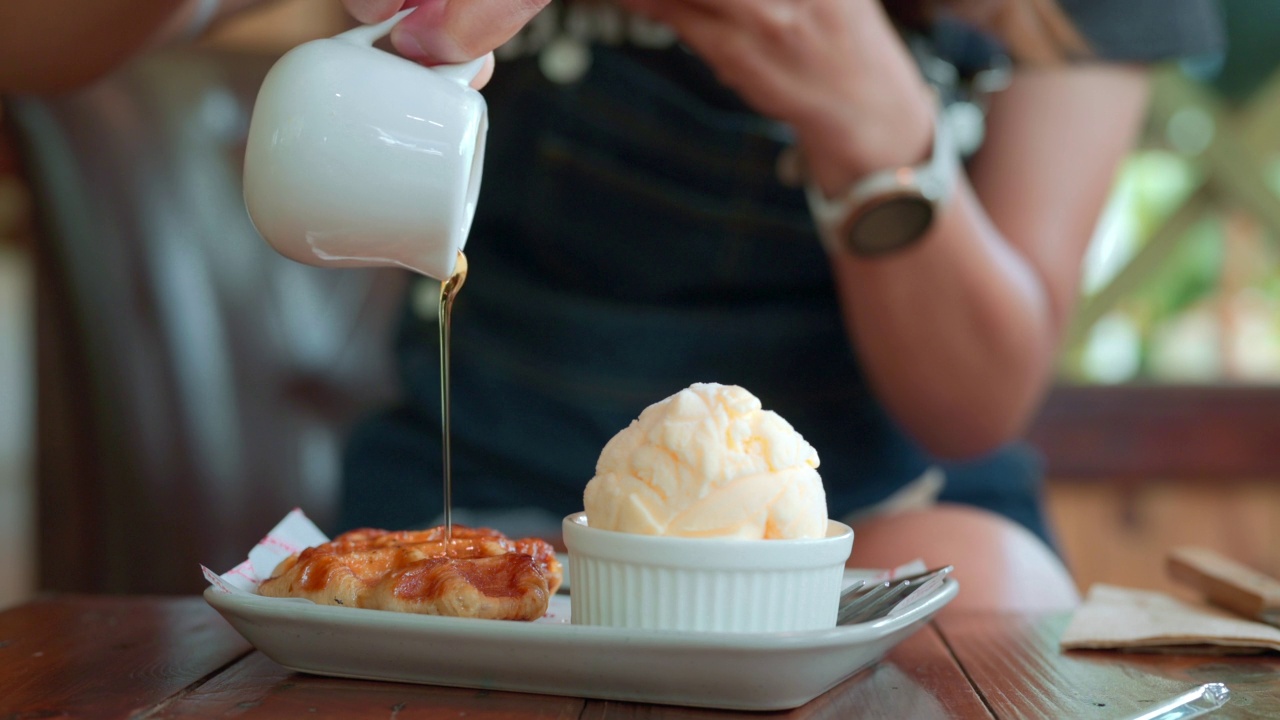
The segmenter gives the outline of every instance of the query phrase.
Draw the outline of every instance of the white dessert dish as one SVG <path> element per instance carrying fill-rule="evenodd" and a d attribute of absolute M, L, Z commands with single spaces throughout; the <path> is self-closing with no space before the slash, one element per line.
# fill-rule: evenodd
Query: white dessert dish
<path fill-rule="evenodd" d="M 747 540 L 727 538 L 692 538 L 644 535 L 591 528 L 585 513 L 576 513 L 563 520 L 564 540 L 569 552 L 573 623 L 636 629 L 711 632 L 787 632 L 831 629 L 835 625 L 839 592 L 853 541 L 853 531 L 841 522 L 829 521 L 826 537 L 782 540 Z"/>
<path fill-rule="evenodd" d="M 316 605 L 306 600 L 263 597 L 249 592 L 225 592 L 211 586 L 203 596 L 256 648 L 288 669 L 322 675 L 605 699 L 745 710 L 773 710 L 797 707 L 813 699 L 875 661 L 920 628 L 958 593 L 958 583 L 949 578 L 936 590 L 893 615 L 868 623 L 801 632 L 769 633 L 693 633 L 570 625 L 571 599 L 562 595 L 554 596 L 547 616 L 531 623 L 430 616 Z M 845 585 L 874 572 L 845 571 Z"/>

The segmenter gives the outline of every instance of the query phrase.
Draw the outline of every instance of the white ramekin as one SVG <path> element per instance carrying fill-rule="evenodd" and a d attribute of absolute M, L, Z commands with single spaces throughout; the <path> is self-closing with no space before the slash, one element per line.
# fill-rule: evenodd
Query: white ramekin
<path fill-rule="evenodd" d="M 852 547 L 853 531 L 846 525 L 830 519 L 825 539 L 755 540 L 650 536 L 590 528 L 585 512 L 567 516 L 562 523 L 565 544 L 569 552 L 572 623 L 660 630 L 735 632 L 770 632 L 824 629 L 835 625 L 843 572 Z"/>

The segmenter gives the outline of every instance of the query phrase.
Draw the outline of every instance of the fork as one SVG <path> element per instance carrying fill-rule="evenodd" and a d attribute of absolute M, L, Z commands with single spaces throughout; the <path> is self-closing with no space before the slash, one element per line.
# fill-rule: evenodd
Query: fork
<path fill-rule="evenodd" d="M 841 594 L 838 605 L 837 626 L 865 622 L 886 616 L 903 601 L 925 586 L 936 586 L 952 571 L 953 567 L 949 565 L 914 575 L 879 581 L 862 580 L 846 588 Z"/>

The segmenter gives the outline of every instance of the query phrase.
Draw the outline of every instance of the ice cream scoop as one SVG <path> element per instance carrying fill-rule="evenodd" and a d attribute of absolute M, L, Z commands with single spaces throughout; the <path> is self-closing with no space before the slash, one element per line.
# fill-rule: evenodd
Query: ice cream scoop
<path fill-rule="evenodd" d="M 644 409 L 640 416 L 606 443 L 584 493 L 584 508 L 591 528 L 650 535 L 759 539 L 823 538 L 827 531 L 827 510 L 817 451 L 782 417 L 762 407 L 761 401 L 742 387 L 700 382 Z"/>

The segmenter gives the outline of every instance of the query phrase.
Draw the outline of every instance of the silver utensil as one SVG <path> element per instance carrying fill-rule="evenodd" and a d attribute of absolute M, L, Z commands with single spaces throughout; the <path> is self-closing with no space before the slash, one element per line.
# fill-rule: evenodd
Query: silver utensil
<path fill-rule="evenodd" d="M 1161 702 L 1133 717 L 1128 720 L 1188 720 L 1220 708 L 1228 701 L 1230 692 L 1228 687 L 1221 683 L 1207 683 L 1175 697 Z"/>
<path fill-rule="evenodd" d="M 896 608 L 911 601 L 912 597 L 920 597 L 930 592 L 942 583 L 946 576 L 953 570 L 953 566 L 945 566 L 914 575 L 882 580 L 865 580 L 857 582 L 843 590 L 838 605 L 837 626 L 865 622 L 887 616 Z"/>

